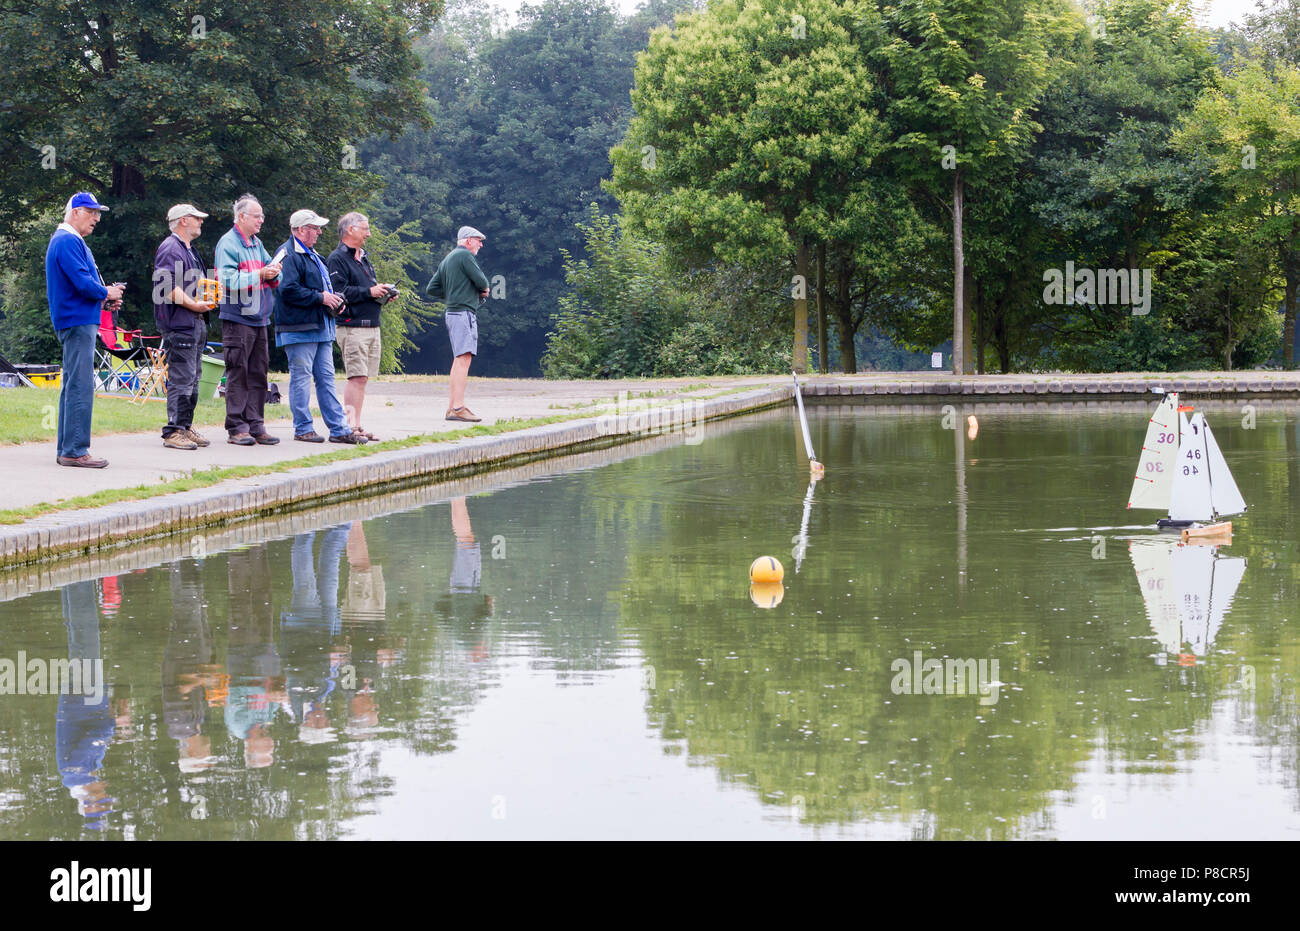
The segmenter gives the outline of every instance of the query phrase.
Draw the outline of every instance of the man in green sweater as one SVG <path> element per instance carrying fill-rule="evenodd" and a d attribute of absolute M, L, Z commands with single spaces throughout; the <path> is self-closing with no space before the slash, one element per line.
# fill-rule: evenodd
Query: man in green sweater
<path fill-rule="evenodd" d="M 472 359 L 477 351 L 477 323 L 475 310 L 489 294 L 489 281 L 474 259 L 485 239 L 484 235 L 472 227 L 464 226 L 459 229 L 457 237 L 458 245 L 445 257 L 425 289 L 426 296 L 446 303 L 445 320 L 451 343 L 453 358 L 450 375 L 450 395 L 446 421 L 477 422 L 482 420 L 463 404 L 467 378 Z"/>

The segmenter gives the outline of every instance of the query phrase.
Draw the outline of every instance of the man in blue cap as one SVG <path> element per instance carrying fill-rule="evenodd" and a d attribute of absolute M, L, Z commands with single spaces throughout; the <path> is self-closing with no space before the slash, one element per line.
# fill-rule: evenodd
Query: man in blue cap
<path fill-rule="evenodd" d="M 450 421 L 477 422 L 482 420 L 463 404 L 470 364 L 477 351 L 477 324 L 475 310 L 489 294 L 489 281 L 474 259 L 486 237 L 471 226 L 462 226 L 457 233 L 458 246 L 445 257 L 424 291 L 431 298 L 444 301 L 446 308 L 444 318 L 450 339 L 453 357 L 450 375 L 449 404 L 445 419 Z"/>
<path fill-rule="evenodd" d="M 67 203 L 64 219 L 51 238 L 46 255 L 47 300 L 56 335 L 64 350 L 58 413 L 56 462 L 64 467 L 105 468 L 108 460 L 89 455 L 94 392 L 94 345 L 104 305 L 120 303 L 124 285 L 105 286 L 85 239 L 95 228 L 103 212 L 109 210 L 88 192 L 78 192 Z"/>

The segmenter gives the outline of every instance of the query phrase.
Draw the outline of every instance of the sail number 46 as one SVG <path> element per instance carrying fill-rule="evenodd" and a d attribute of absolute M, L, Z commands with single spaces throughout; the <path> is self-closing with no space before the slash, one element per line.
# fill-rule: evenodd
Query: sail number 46
<path fill-rule="evenodd" d="M 1184 465 L 1183 470 L 1183 475 L 1195 475 L 1200 473 L 1195 465 Z M 1185 458 L 1197 460 L 1201 460 L 1201 451 L 1198 449 L 1193 449 L 1188 451 Z"/>

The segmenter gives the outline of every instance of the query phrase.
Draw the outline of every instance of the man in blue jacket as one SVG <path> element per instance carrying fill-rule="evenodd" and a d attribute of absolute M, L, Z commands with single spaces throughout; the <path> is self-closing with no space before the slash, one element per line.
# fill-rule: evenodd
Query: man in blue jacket
<path fill-rule="evenodd" d="M 116 303 L 122 299 L 123 285 L 104 285 L 85 237 L 92 233 L 106 208 L 89 192 L 78 192 L 67 203 L 64 219 L 51 238 L 46 255 L 47 300 L 54 329 L 64 352 L 58 413 L 56 462 L 64 467 L 105 468 L 109 462 L 89 454 L 94 393 L 94 344 L 105 302 Z"/>
<path fill-rule="evenodd" d="M 281 283 L 275 292 L 274 314 L 277 346 L 285 348 L 290 370 L 289 403 L 294 422 L 294 440 L 316 443 L 325 442 L 315 431 L 310 406 L 311 389 L 314 382 L 318 402 L 332 442 L 361 445 L 366 443 L 365 436 L 355 432 L 349 425 L 337 395 L 334 379 L 333 345 L 336 333 L 335 315 L 344 307 L 344 299 L 334 291 L 325 262 L 313 249 L 327 220 L 310 210 L 298 210 L 290 217 L 291 237 L 278 250 L 273 263 L 282 263 Z"/>

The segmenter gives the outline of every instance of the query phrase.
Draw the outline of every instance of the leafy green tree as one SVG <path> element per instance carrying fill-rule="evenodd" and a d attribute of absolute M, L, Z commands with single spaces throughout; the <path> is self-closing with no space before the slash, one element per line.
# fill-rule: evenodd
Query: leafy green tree
<path fill-rule="evenodd" d="M 560 309 L 542 361 L 544 374 L 553 378 L 714 375 L 785 370 L 789 360 L 777 346 L 776 322 L 782 321 L 774 306 L 784 303 L 778 295 L 757 290 L 753 277 L 738 269 L 690 274 L 669 267 L 662 246 L 646 241 L 627 229 L 623 218 L 603 216 L 592 203 L 588 222 L 580 225 L 588 258 L 578 259 L 565 252 L 566 279 L 570 290 L 560 297 Z"/>
<path fill-rule="evenodd" d="M 1229 193 L 1234 214 L 1245 223 L 1239 223 L 1239 251 L 1268 250 L 1285 282 L 1283 309 L 1283 362 L 1286 368 L 1294 367 L 1297 294 L 1300 289 L 1300 120 L 1295 107 L 1300 97 L 1300 68 L 1280 59 L 1268 67 L 1258 62 L 1245 62 L 1223 80 L 1221 86 L 1202 97 L 1177 138 L 1185 154 L 1202 156 L 1210 162 L 1216 179 Z"/>
<path fill-rule="evenodd" d="M 91 242 L 103 275 L 128 282 L 126 322 L 149 321 L 152 253 L 166 233 L 165 210 L 175 202 L 192 202 L 213 214 L 199 247 L 207 257 L 226 226 L 228 205 L 244 190 L 258 194 L 268 212 L 263 239 L 286 237 L 288 214 L 307 205 L 330 217 L 358 206 L 378 185 L 378 178 L 360 168 L 355 147 L 366 135 L 395 132 L 409 121 L 425 123 L 410 36 L 428 29 L 443 6 L 441 0 L 286 0 L 272 8 L 246 0 L 227 0 L 211 7 L 190 9 L 157 0 L 107 0 L 90 8 L 67 0 L 5 0 L 0 5 L 0 47 L 5 48 L 6 86 L 0 97 L 0 235 L 8 239 L 20 233 L 44 246 L 51 228 L 22 229 L 35 216 L 59 215 L 70 193 L 89 188 L 112 208 Z M 43 267 L 38 261 L 23 268 L 10 296 L 23 302 L 23 311 L 44 300 Z"/>
<path fill-rule="evenodd" d="M 953 236 L 953 354 L 955 374 L 968 370 L 963 226 L 966 186 L 1023 160 L 1035 134 L 1042 128 L 1032 116 L 1061 61 L 1054 62 L 1050 49 L 1066 40 L 1081 27 L 1078 11 L 1062 0 L 902 0 L 881 9 L 880 39 L 869 52 L 880 73 L 880 91 L 891 132 L 891 170 L 933 198 L 948 190 Z"/>
<path fill-rule="evenodd" d="M 493 375 L 537 375 L 547 331 L 564 285 L 563 250 L 577 254 L 583 241 L 577 227 L 593 200 L 608 212 L 614 203 L 599 187 L 609 170 L 607 152 L 621 137 L 629 112 L 628 93 L 636 54 L 656 18 L 668 19 L 684 3 L 658 3 L 627 19 L 605 0 L 550 0 L 521 8 L 518 26 L 494 33 L 489 12 L 466 5 L 456 7 L 450 19 L 417 45 L 430 95 L 425 104 L 436 128 L 413 127 L 396 141 L 376 140 L 363 148 L 366 163 L 388 181 L 378 214 L 391 224 L 415 222 L 429 245 L 429 258 L 411 273 L 425 278 L 453 245 L 457 227 L 470 223 L 488 236 L 478 261 L 498 284 L 482 316 L 483 371 Z M 446 345 L 434 338 L 420 356 L 419 367 L 432 371 L 447 366 Z"/>
<path fill-rule="evenodd" d="M 613 151 L 614 177 L 610 185 L 636 229 L 668 246 L 674 259 L 697 268 L 716 262 L 753 269 L 780 260 L 793 263 L 796 306 L 794 367 L 802 371 L 807 335 L 805 296 L 809 288 L 809 244 L 852 239 L 873 203 L 868 173 L 874 153 L 882 146 L 880 121 L 862 102 L 871 99 L 872 84 L 860 40 L 876 17 L 872 6 L 855 2 L 768 0 L 720 0 L 703 12 L 678 19 L 674 31 L 657 30 L 639 60 L 632 98 L 635 112 L 623 143 Z"/>
<path fill-rule="evenodd" d="M 1115 0 L 1092 7 L 1089 31 L 1076 35 L 1062 56 L 1069 63 L 1046 90 L 1035 114 L 1043 128 L 1034 141 L 1028 159 L 984 185 L 972 219 L 976 226 L 973 288 L 977 301 L 979 346 L 991 339 L 1004 371 L 1013 363 L 1085 369 L 1164 369 L 1202 357 L 1199 338 L 1188 332 L 1176 306 L 1165 307 L 1165 282 L 1157 275 L 1151 312 L 1134 316 L 1131 306 L 1088 303 L 1046 304 L 1043 273 L 1066 267 L 1120 269 L 1154 268 L 1167 258 L 1167 240 L 1175 226 L 1212 207 L 1202 177 L 1205 170 L 1173 146 L 1174 130 L 1218 77 L 1206 34 L 1197 28 L 1188 9 L 1151 0 Z"/>

